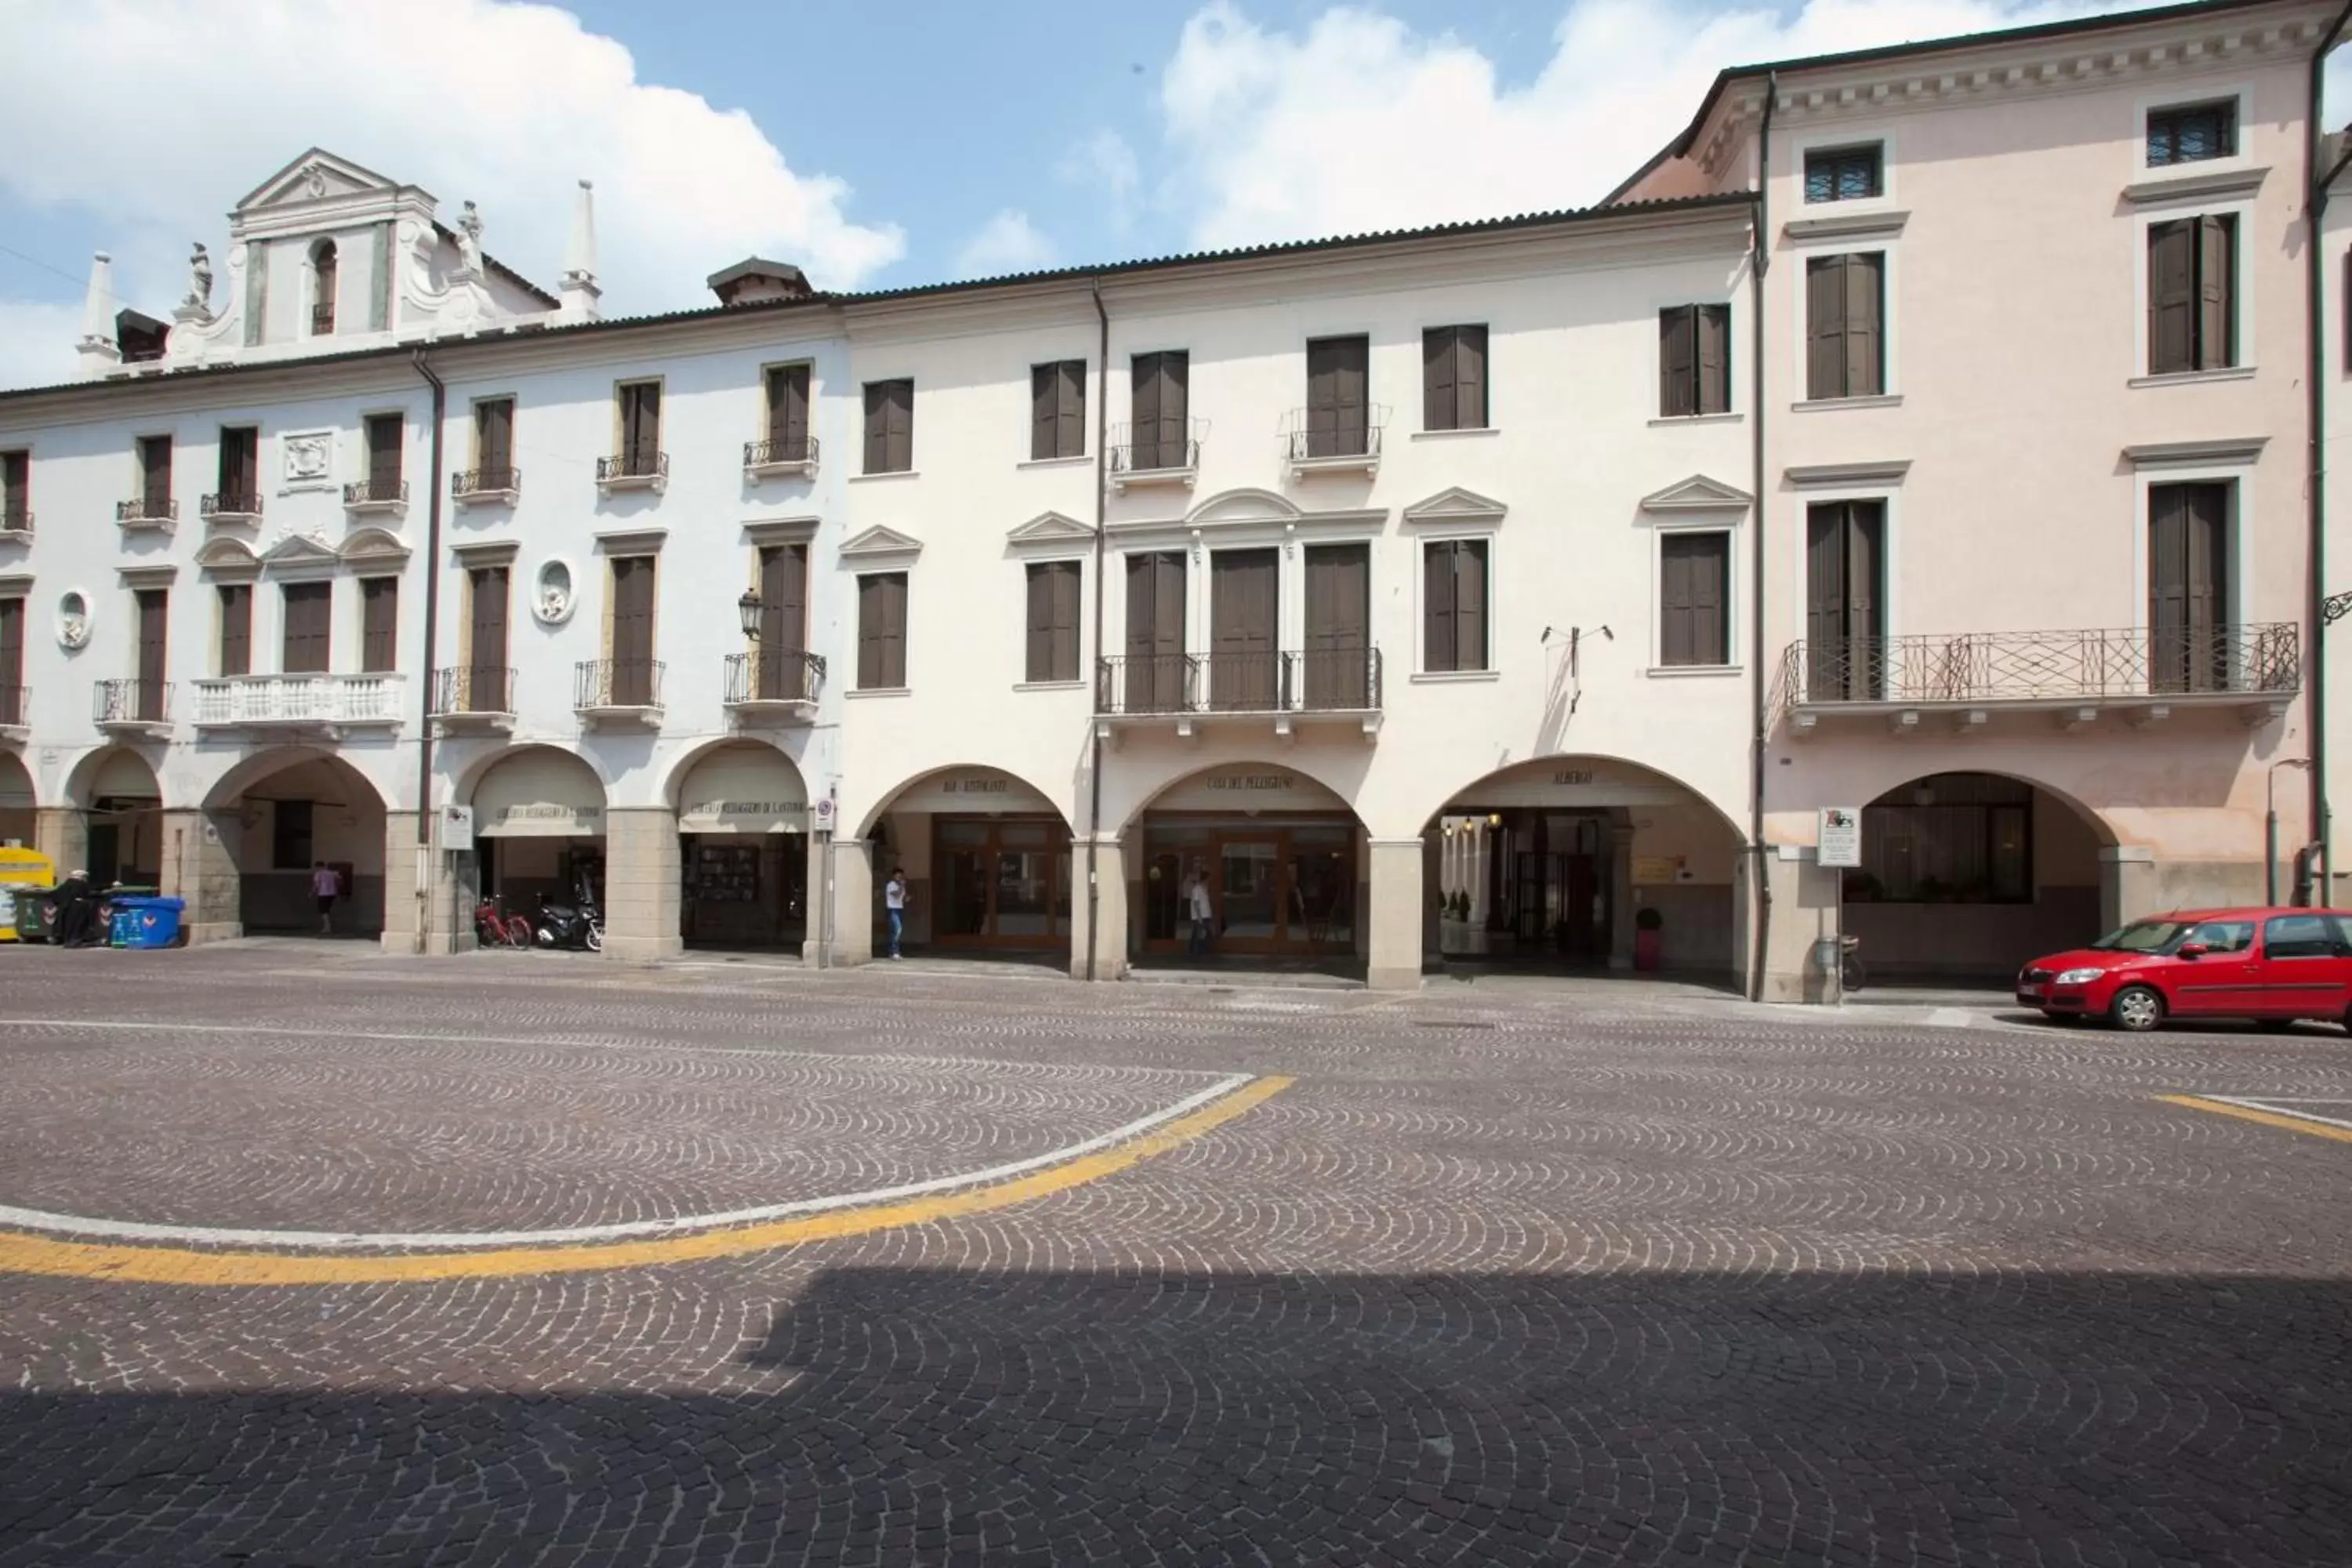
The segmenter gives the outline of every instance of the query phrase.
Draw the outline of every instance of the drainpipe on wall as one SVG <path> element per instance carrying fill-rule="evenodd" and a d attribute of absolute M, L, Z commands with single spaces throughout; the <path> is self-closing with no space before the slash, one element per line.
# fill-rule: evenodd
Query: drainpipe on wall
<path fill-rule="evenodd" d="M 2324 174 L 2320 167 L 2325 64 L 2352 15 L 2352 3 L 2347 3 L 2324 33 L 2310 61 L 2305 134 L 2306 216 L 2306 371 L 2308 437 L 2305 626 L 2308 629 L 2309 693 L 2306 725 L 2311 838 L 2320 846 L 2320 904 L 2328 904 L 2333 897 L 2326 760 L 2326 418 L 2325 346 L 2322 335 L 2326 289 L 2322 254 L 2322 223 L 2333 178 L 2345 167 L 2342 161 Z"/>
<path fill-rule="evenodd" d="M 1768 268 L 1769 246 L 1769 138 L 1777 93 L 1777 73 L 1769 74 L 1759 132 L 1751 255 L 1752 516 L 1749 584 L 1752 724 L 1749 858 L 1755 949 L 1748 985 L 1748 999 L 1760 1001 L 1768 960 L 1771 907 L 1764 838 L 1764 795 L 1766 782 L 1767 693 L 1765 666 L 1766 352 L 1764 276 Z"/>
<path fill-rule="evenodd" d="M 1095 509 L 1093 644 L 1097 656 L 1097 689 L 1099 701 L 1102 636 L 1104 622 L 1107 498 L 1108 314 L 1099 291 L 1099 276 L 1090 279 L 1090 293 L 1098 320 L 1096 454 L 1097 490 Z M 1103 752 L 1100 726 L 1089 716 L 1089 770 L 1090 794 L 1087 858 L 1088 921 L 1086 978 L 1090 982 L 1097 980 L 1099 931 L 1098 833 L 1102 794 L 1101 773 Z"/>
<path fill-rule="evenodd" d="M 435 820 L 432 815 L 434 739 L 431 713 L 436 642 L 442 520 L 442 491 L 446 386 L 430 365 L 426 353 L 421 349 L 413 352 L 412 364 L 432 388 L 432 416 L 422 663 L 419 708 L 419 757 L 417 803 L 416 953 L 428 952 Z"/>

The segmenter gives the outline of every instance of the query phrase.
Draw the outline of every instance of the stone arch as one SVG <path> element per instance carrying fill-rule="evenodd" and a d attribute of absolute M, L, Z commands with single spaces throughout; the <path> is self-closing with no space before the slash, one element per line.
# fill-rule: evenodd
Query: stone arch
<path fill-rule="evenodd" d="M 2084 802 L 2077 795 L 2047 780 L 2037 772 L 2008 766 L 1965 765 L 1969 761 L 1943 753 L 1941 760 L 1957 765 L 1921 767 L 1917 758 L 1897 753 L 1890 759 L 1878 757 L 1842 759 L 1842 764 L 1855 782 L 1853 791 L 1866 806 L 1929 777 L 1947 773 L 1972 773 L 2005 779 L 2034 789 L 2068 807 L 2096 837 L 2102 847 L 2114 848 L 2126 841 L 2104 813 Z"/>
<path fill-rule="evenodd" d="M 207 810 L 222 809 L 236 801 L 255 786 L 289 769 L 309 763 L 328 763 L 333 772 L 358 779 L 379 810 L 390 811 L 395 804 L 374 780 L 329 746 L 294 744 L 271 747 L 242 758 L 223 773 L 203 798 L 203 807 Z"/>
<path fill-rule="evenodd" d="M 1302 756 L 1298 759 L 1279 761 L 1248 756 L 1202 763 L 1191 761 L 1182 770 L 1152 785 L 1149 791 L 1137 796 L 1133 805 L 1108 833 L 1124 835 L 1137 826 L 1148 811 L 1171 809 L 1165 803 L 1211 775 L 1250 774 L 1267 777 L 1284 775 L 1310 784 L 1312 792 L 1276 788 L 1230 790 L 1238 802 L 1255 795 L 1263 811 L 1279 796 L 1292 796 L 1292 809 L 1344 809 L 1369 831 L 1364 816 L 1350 798 L 1358 779 L 1339 777 L 1322 768 L 1322 758 Z M 1316 795 L 1311 805 L 1297 797 L 1307 792 Z"/>
<path fill-rule="evenodd" d="M 1654 765 L 1612 753 L 1580 751 L 1529 758 L 1484 772 L 1447 790 L 1444 795 L 1432 801 L 1426 795 L 1417 821 L 1425 828 L 1434 824 L 1449 805 L 1458 803 L 1466 807 L 1479 804 L 1471 797 L 1489 786 L 1515 783 L 1533 773 L 1584 773 L 1591 776 L 1580 781 L 1554 779 L 1557 790 L 1591 791 L 1591 805 L 1616 805 L 1604 797 L 1612 787 L 1622 790 L 1628 805 L 1652 800 L 1651 791 L 1672 790 L 1702 808 L 1741 844 L 1748 842 L 1747 829 L 1733 815 L 1702 791 Z"/>
<path fill-rule="evenodd" d="M 680 795 L 698 768 L 718 753 L 739 751 L 772 754 L 799 779 L 805 796 L 808 781 L 798 759 L 766 737 L 755 734 L 723 734 L 703 741 L 675 757 L 662 776 L 655 798 L 674 811 L 682 811 L 688 803 Z"/>
<path fill-rule="evenodd" d="M 500 764 L 522 753 L 539 751 L 555 752 L 572 759 L 595 777 L 600 790 L 609 793 L 614 782 L 592 758 L 570 748 L 543 742 L 521 742 L 486 750 L 467 761 L 450 782 L 450 798 L 461 804 L 470 802 L 482 779 Z"/>
<path fill-rule="evenodd" d="M 68 773 L 64 792 L 68 804 L 87 812 L 101 795 L 131 797 L 133 792 L 124 786 L 136 783 L 160 807 L 163 803 L 161 778 L 153 764 L 140 752 L 128 746 L 108 745 L 87 752 Z"/>
<path fill-rule="evenodd" d="M 194 881 L 207 926 L 229 924 L 229 889 L 234 886 L 234 926 L 242 931 L 323 934 L 314 876 L 320 864 L 336 870 L 339 888 L 330 917 L 334 934 L 378 936 L 384 928 L 388 816 L 394 804 L 365 772 L 328 746 L 291 744 L 268 747 L 239 761 L 224 773 L 202 799 L 208 834 L 217 836 L 218 866 Z"/>
<path fill-rule="evenodd" d="M 14 751 L 0 750 L 0 840 L 14 839 L 30 847 L 35 841 L 38 801 L 34 775 Z"/>
<path fill-rule="evenodd" d="M 1007 782 L 1001 797 L 1015 803 L 1024 811 L 1047 810 L 1061 820 L 1066 829 L 1071 826 L 1070 818 L 1045 791 L 1018 771 L 988 763 L 973 763 L 930 767 L 916 773 L 879 795 L 850 837 L 868 838 L 880 821 L 928 782 L 968 776 L 977 783 L 993 782 L 982 775 L 994 775 Z M 999 792 L 985 789 L 956 790 L 952 795 L 967 796 L 971 811 L 991 811 L 990 799 Z M 939 798 L 951 807 L 955 804 L 950 793 L 943 791 Z M 1001 811 L 1008 808 L 1000 803 L 994 809 Z"/>

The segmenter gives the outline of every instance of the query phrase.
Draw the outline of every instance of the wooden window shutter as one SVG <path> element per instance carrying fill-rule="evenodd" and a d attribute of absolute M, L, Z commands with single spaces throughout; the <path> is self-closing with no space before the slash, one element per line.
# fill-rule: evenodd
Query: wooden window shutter
<path fill-rule="evenodd" d="M 1703 305 L 1696 310 L 1697 345 L 1697 380 L 1695 412 L 1703 415 L 1726 413 L 1729 408 L 1729 308 L 1724 305 Z"/>
<path fill-rule="evenodd" d="M 1032 460 L 1045 459 L 1057 457 L 1058 426 L 1059 366 L 1052 364 L 1033 365 L 1032 381 Z"/>
<path fill-rule="evenodd" d="M 0 723 L 25 724 L 24 661 L 25 601 L 22 597 L 0 598 Z"/>
<path fill-rule="evenodd" d="M 2194 275 L 2197 226 L 2191 219 L 2152 225 L 2148 231 L 2148 259 L 2149 327 L 2148 372 L 2152 374 L 2178 374 L 2197 368 L 2194 332 L 2197 313 Z"/>
<path fill-rule="evenodd" d="M 794 459 L 805 458 L 807 450 L 812 367 L 806 364 L 785 366 L 782 372 L 783 416 L 782 435 L 788 458 Z"/>
<path fill-rule="evenodd" d="M 396 492 L 402 473 L 403 420 L 399 415 L 370 416 L 367 422 L 370 489 L 375 499 L 387 499 Z"/>
<path fill-rule="evenodd" d="M 1424 600 L 1423 668 L 1433 672 L 1446 672 L 1457 669 L 1456 547 L 1454 542 L 1432 542 L 1424 546 Z"/>
<path fill-rule="evenodd" d="M 893 689 L 905 686 L 906 578 L 905 574 L 873 574 L 859 578 L 858 683 L 860 689 Z"/>
<path fill-rule="evenodd" d="M 1846 259 L 1845 256 L 1811 258 L 1807 264 L 1807 331 L 1808 357 L 1807 398 L 1816 400 L 1846 395 L 1845 374 L 1848 360 L 1845 340 Z"/>
<path fill-rule="evenodd" d="M 1689 307 L 1676 307 L 1662 310 L 1659 317 L 1661 368 L 1660 416 L 1677 417 L 1697 413 L 1695 310 Z"/>
<path fill-rule="evenodd" d="M 477 459 L 485 473 L 488 488 L 497 488 L 509 475 L 512 466 L 512 430 L 514 405 L 512 399 L 493 399 L 477 405 Z"/>
<path fill-rule="evenodd" d="M 1814 700 L 1825 700 L 1842 695 L 1846 657 L 1845 593 L 1846 503 L 1824 503 L 1810 506 L 1807 515 L 1806 636 L 1808 651 L 1805 695 Z"/>
<path fill-rule="evenodd" d="M 1875 643 L 1885 634 L 1879 589 L 1883 570 L 1883 506 L 1876 502 L 1855 502 L 1849 505 L 1848 550 L 1845 577 L 1847 628 L 1850 636 Z"/>
<path fill-rule="evenodd" d="M 1875 396 L 1884 391 L 1884 253 L 1863 253 L 1846 257 L 1845 396 Z"/>
<path fill-rule="evenodd" d="M 1487 543 L 1483 541 L 1465 541 L 1455 543 L 1454 569 L 1454 669 L 1461 670 L 1483 670 L 1489 668 L 1486 626 L 1487 569 Z"/>
<path fill-rule="evenodd" d="M 1369 413 L 1367 398 L 1368 367 L 1368 339 L 1360 337 L 1338 340 L 1333 381 L 1340 451 L 1349 453 L 1365 451 Z"/>
<path fill-rule="evenodd" d="M 1699 662 L 1714 665 L 1728 664 L 1728 571 L 1729 536 L 1727 532 L 1701 536 L 1703 547 L 1695 559 L 1692 586 L 1693 611 L 1699 637 L 1697 648 Z"/>
<path fill-rule="evenodd" d="M 878 473 L 887 471 L 887 425 L 888 383 L 869 383 L 865 388 L 865 448 L 863 472 Z"/>
<path fill-rule="evenodd" d="M 1058 367 L 1059 386 L 1056 400 L 1056 441 L 1054 456 L 1076 457 L 1085 455 L 1086 381 L 1087 361 L 1064 361 Z"/>
<path fill-rule="evenodd" d="M 361 580 L 362 613 L 362 672 L 389 672 L 397 668 L 398 577 L 385 576 Z"/>
<path fill-rule="evenodd" d="M 1051 681 L 1053 666 L 1052 581 L 1053 563 L 1032 563 L 1026 567 L 1026 652 L 1024 679 L 1032 682 Z"/>
<path fill-rule="evenodd" d="M 1079 648 L 1083 566 L 1076 561 L 1054 563 L 1052 616 L 1053 639 L 1051 679 L 1076 680 L 1079 676 L 1080 652 Z"/>
<path fill-rule="evenodd" d="M 1159 355 L 1158 382 L 1159 447 L 1165 465 L 1181 467 L 1189 456 L 1189 352 L 1170 350 Z"/>
<path fill-rule="evenodd" d="M 1337 355 L 1334 344 L 1327 340 L 1307 344 L 1307 448 L 1309 456 L 1325 456 L 1336 451 L 1338 424 Z"/>
<path fill-rule="evenodd" d="M 29 454 L 24 451 L 0 452 L 0 503 L 11 518 L 20 516 L 28 507 Z"/>
<path fill-rule="evenodd" d="M 1130 465 L 1133 469 L 1146 470 L 1165 466 L 1160 457 L 1160 406 L 1162 385 L 1160 354 L 1140 354 L 1131 357 Z"/>
<path fill-rule="evenodd" d="M 759 555 L 761 605 L 761 645 L 762 652 L 803 649 L 805 643 L 807 548 L 804 544 L 764 547 Z"/>
<path fill-rule="evenodd" d="M 1453 328 L 1433 328 L 1423 331 L 1424 405 L 1423 428 L 1431 431 L 1458 429 L 1457 416 L 1455 333 Z"/>
<path fill-rule="evenodd" d="M 331 667 L 331 583 L 287 584 L 282 594 L 283 620 L 281 647 L 281 671 L 288 674 L 325 673 Z"/>
<path fill-rule="evenodd" d="M 904 688 L 908 683 L 906 651 L 908 578 L 905 573 L 888 574 L 885 580 L 886 621 L 885 673 L 891 687 Z"/>
<path fill-rule="evenodd" d="M 158 515 L 165 511 L 170 497 L 171 484 L 172 437 L 163 436 L 140 438 L 140 451 L 142 471 L 142 491 L 149 515 Z"/>
<path fill-rule="evenodd" d="M 635 383 L 621 388 L 624 426 L 624 471 L 635 475 L 651 474 L 657 471 L 660 444 L 659 426 L 661 394 L 659 383 Z"/>
<path fill-rule="evenodd" d="M 163 687 L 168 670 L 168 589 L 142 589 L 134 592 L 138 616 L 138 670 L 137 715 L 142 721 L 159 721 L 164 716 L 165 705 Z"/>
<path fill-rule="evenodd" d="M 1696 664 L 1692 609 L 1691 559 L 1688 536 L 1671 535 L 1661 538 L 1661 662 L 1667 668 Z"/>
<path fill-rule="evenodd" d="M 2234 271 L 2236 217 L 2231 216 L 2208 216 L 2196 219 L 2198 251 L 2198 337 L 2196 367 L 2201 369 L 2225 368 L 2234 363 Z"/>
<path fill-rule="evenodd" d="M 1489 423 L 1487 401 L 1488 328 L 1482 324 L 1455 328 L 1455 401 L 1456 428 L 1471 429 L 1485 428 Z"/>
<path fill-rule="evenodd" d="M 911 434 L 914 384 L 910 379 L 891 383 L 887 412 L 887 458 L 889 471 L 911 471 Z"/>
<path fill-rule="evenodd" d="M 220 624 L 219 672 L 222 677 L 239 677 L 251 673 L 252 586 L 247 584 L 226 584 L 218 586 Z"/>

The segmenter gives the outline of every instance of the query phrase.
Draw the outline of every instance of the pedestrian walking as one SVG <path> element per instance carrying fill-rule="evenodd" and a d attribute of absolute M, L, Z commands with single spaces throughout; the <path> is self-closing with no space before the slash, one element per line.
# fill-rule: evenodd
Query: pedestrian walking
<path fill-rule="evenodd" d="M 314 861 L 310 888 L 316 902 L 320 935 L 332 934 L 331 917 L 332 908 L 341 889 L 339 873 L 322 861 Z"/>
<path fill-rule="evenodd" d="M 1191 925 L 1188 954 L 1193 957 L 1206 956 L 1209 952 L 1214 918 L 1214 907 L 1204 869 L 1196 868 L 1190 881 L 1187 900 Z"/>
<path fill-rule="evenodd" d="M 903 867 L 894 867 L 885 885 L 884 900 L 888 930 L 888 958 L 895 961 L 902 958 L 901 948 L 905 914 L 908 903 L 908 886 Z"/>

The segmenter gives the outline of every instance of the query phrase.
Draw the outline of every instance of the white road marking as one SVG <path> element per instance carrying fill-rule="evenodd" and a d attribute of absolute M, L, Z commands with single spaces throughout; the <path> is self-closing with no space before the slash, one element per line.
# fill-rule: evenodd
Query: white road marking
<path fill-rule="evenodd" d="M 602 1226 L 521 1231 L 438 1233 L 350 1233 L 195 1226 L 114 1221 L 0 1205 L 0 1227 L 143 1241 L 221 1246 L 257 1246 L 296 1250 L 362 1247 L 446 1249 L 543 1246 L 609 1241 L 713 1228 L 858 1206 L 1000 1181 L 1111 1147 L 1181 1117 L 1255 1080 L 1255 1075 L 1237 1072 L 1160 1110 L 1098 1135 L 1052 1152 L 984 1169 L 873 1190 L 702 1215 Z"/>
<path fill-rule="evenodd" d="M 2296 1107 L 2312 1103 L 2343 1103 L 2339 1100 L 2315 1100 L 2271 1098 L 2261 1099 L 2208 1094 L 2201 1098 L 2250 1110 L 2262 1110 L 2352 1131 L 2352 1121 L 2322 1115 Z"/>

